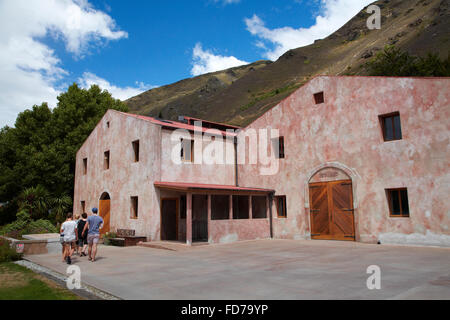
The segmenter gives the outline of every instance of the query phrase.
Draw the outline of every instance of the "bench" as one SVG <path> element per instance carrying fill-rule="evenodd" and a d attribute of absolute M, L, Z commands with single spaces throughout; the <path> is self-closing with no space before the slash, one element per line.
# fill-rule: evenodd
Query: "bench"
<path fill-rule="evenodd" d="M 109 239 L 110 243 L 115 246 L 121 246 L 126 247 L 131 246 L 135 246 L 140 242 L 146 242 L 147 238 L 143 236 L 136 236 L 135 234 L 135 230 L 129 229 L 117 229 L 116 236 L 116 238 L 113 238 Z"/>

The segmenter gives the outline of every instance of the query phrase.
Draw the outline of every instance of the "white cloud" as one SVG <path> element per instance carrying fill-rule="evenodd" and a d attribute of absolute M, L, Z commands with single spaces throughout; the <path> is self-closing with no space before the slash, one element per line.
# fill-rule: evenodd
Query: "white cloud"
<path fill-rule="evenodd" d="M 321 12 L 316 18 L 315 24 L 308 28 L 300 28 L 296 29 L 291 27 L 286 27 L 271 29 L 266 27 L 264 21 L 259 18 L 256 14 L 251 18 L 245 19 L 247 29 L 251 34 L 256 36 L 267 43 L 272 45 L 272 49 L 267 49 L 263 55 L 270 60 L 276 60 L 288 50 L 308 45 L 312 43 L 317 39 L 321 39 L 326 37 L 341 27 L 367 5 L 375 0 L 321 0 Z M 259 42 L 258 47 L 263 48 Z"/>
<path fill-rule="evenodd" d="M 242 0 L 215 0 L 213 1 L 217 3 L 220 2 L 225 5 L 229 4 L 238 3 Z"/>
<path fill-rule="evenodd" d="M 69 73 L 61 67 L 61 62 L 52 49 L 42 40 L 49 35 L 55 39 L 63 41 L 67 51 L 80 58 L 86 52 L 90 44 L 97 44 L 107 40 L 115 40 L 128 37 L 126 32 L 118 30 L 113 19 L 103 12 L 96 10 L 85 0 L 0 0 L 0 7 L 0 128 L 6 124 L 12 125 L 18 113 L 44 101 L 48 102 L 50 106 L 56 106 L 56 98 L 61 89 L 56 84 Z"/>
<path fill-rule="evenodd" d="M 194 76 L 226 69 L 242 65 L 250 64 L 248 62 L 240 60 L 233 56 L 228 56 L 214 55 L 211 51 L 203 50 L 201 43 L 197 43 L 193 50 L 193 60 L 192 62 L 193 66 L 190 73 Z"/>
<path fill-rule="evenodd" d="M 82 77 L 78 79 L 78 81 L 81 87 L 86 89 L 95 84 L 99 86 L 101 89 L 106 90 L 111 93 L 114 98 L 122 100 L 122 101 L 139 94 L 150 89 L 155 88 L 154 86 L 147 85 L 141 82 L 136 82 L 136 87 L 119 87 L 112 84 L 105 79 L 101 78 L 94 74 L 89 72 L 85 72 Z"/>

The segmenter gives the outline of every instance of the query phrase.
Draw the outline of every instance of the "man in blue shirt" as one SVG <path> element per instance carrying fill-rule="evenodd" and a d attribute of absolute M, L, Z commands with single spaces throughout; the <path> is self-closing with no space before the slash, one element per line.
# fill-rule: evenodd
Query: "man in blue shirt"
<path fill-rule="evenodd" d="M 83 236 L 87 230 L 88 234 L 87 239 L 89 247 L 88 249 L 89 261 L 93 261 L 94 263 L 97 251 L 97 246 L 100 236 L 100 230 L 103 226 L 104 221 L 101 217 L 97 215 L 98 213 L 98 209 L 93 207 L 92 211 L 93 215 L 89 216 L 83 230 Z"/>

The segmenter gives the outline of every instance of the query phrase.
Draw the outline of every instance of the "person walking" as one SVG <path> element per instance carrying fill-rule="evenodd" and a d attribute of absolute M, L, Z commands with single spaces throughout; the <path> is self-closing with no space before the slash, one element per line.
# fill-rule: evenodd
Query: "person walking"
<path fill-rule="evenodd" d="M 64 234 L 64 253 L 63 258 L 67 263 L 68 264 L 72 264 L 71 257 L 74 251 L 76 242 L 78 239 L 77 226 L 75 221 L 73 221 L 73 215 L 74 214 L 70 213 L 67 216 L 67 221 L 62 224 L 60 232 L 62 234 Z"/>
<path fill-rule="evenodd" d="M 78 233 L 78 248 L 80 251 L 80 256 L 86 256 L 86 251 L 88 244 L 87 238 L 87 234 L 85 233 L 83 237 L 83 234 L 84 228 L 87 223 L 87 219 L 88 217 L 86 213 L 81 214 L 81 218 L 78 223 L 77 227 Z"/>
<path fill-rule="evenodd" d="M 92 215 L 87 218 L 87 222 L 85 226 L 84 225 L 83 235 L 87 233 L 88 249 L 89 261 L 95 262 L 95 259 L 97 251 L 97 245 L 100 238 L 100 230 L 103 226 L 104 221 L 101 217 L 97 215 L 98 213 L 98 209 L 93 207 L 92 211 L 93 215 Z"/>
<path fill-rule="evenodd" d="M 81 221 L 80 216 L 81 218 L 80 214 L 76 213 L 75 215 L 74 213 L 74 217 L 73 221 L 76 223 L 78 232 L 79 233 L 79 228 L 78 226 L 80 219 Z M 76 253 L 76 255 L 80 256 L 80 252 L 78 244 L 79 236 L 79 234 L 78 235 L 78 239 L 76 243 L 76 247 L 74 253 Z"/>

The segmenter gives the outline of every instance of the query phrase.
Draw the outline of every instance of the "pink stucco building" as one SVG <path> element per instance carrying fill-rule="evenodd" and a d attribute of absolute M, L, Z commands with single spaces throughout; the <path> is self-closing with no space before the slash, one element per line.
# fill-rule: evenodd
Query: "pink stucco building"
<path fill-rule="evenodd" d="M 137 235 L 147 236 L 148 241 L 175 240 L 186 242 L 203 241 L 215 243 L 264 238 L 321 239 L 450 246 L 450 203 L 448 199 L 450 180 L 450 104 L 450 78 L 407 78 L 318 76 L 245 128 L 240 128 L 204 121 L 201 130 L 193 124 L 196 119 L 186 117 L 178 122 L 133 115 L 109 110 L 77 153 L 74 204 L 74 212 L 90 211 L 91 207 L 100 207 L 100 213 L 107 222 L 103 231 L 122 229 L 135 229 Z"/>

